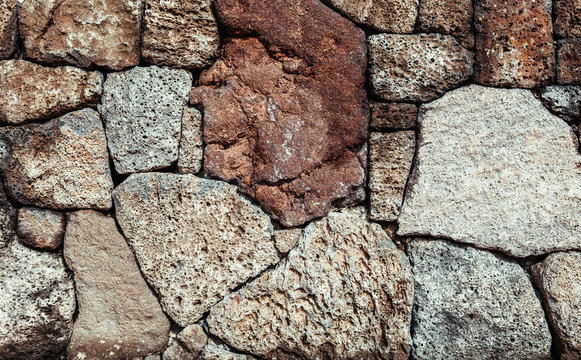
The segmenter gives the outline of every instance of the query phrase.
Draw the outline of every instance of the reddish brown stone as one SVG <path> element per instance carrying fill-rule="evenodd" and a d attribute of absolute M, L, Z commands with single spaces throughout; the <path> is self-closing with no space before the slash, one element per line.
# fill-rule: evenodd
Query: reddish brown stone
<path fill-rule="evenodd" d="M 18 0 L 0 0 L 0 59 L 5 59 L 10 57 L 15 51 L 18 38 L 18 28 L 17 15 L 19 4 Z"/>
<path fill-rule="evenodd" d="M 389 130 L 403 130 L 415 128 L 416 123 L 418 108 L 416 105 L 408 103 L 388 103 L 374 102 L 372 108 L 371 128 L 376 131 Z"/>
<path fill-rule="evenodd" d="M 552 35 L 551 0 L 532 1 L 528 0 L 477 0 L 475 4 L 476 50 L 475 81 L 483 85 L 503 87 L 516 87 L 531 88 L 543 85 L 552 80 L 555 67 L 554 47 Z"/>
<path fill-rule="evenodd" d="M 474 35 L 472 34 L 471 27 L 473 12 L 472 0 L 422 0 L 420 3 L 419 16 L 419 30 L 425 32 L 434 32 L 456 36 L 464 47 L 471 48 L 474 46 Z"/>
<path fill-rule="evenodd" d="M 553 6 L 554 6 L 555 19 L 554 26 L 554 31 L 557 36 L 566 37 L 581 37 L 581 0 L 554 0 Z"/>
<path fill-rule="evenodd" d="M 581 39 L 574 38 L 557 41 L 558 50 L 557 51 L 557 82 L 560 84 L 581 84 Z"/>
<path fill-rule="evenodd" d="M 246 36 L 242 39 L 226 38 L 221 59 L 200 75 L 199 87 L 192 90 L 191 102 L 204 106 L 204 168 L 207 173 L 221 179 L 238 181 L 242 191 L 254 197 L 276 219 L 286 226 L 299 225 L 315 217 L 323 216 L 337 204 L 358 202 L 364 198 L 364 168 L 360 153 L 367 136 L 367 120 L 369 111 L 364 90 L 366 59 L 365 34 L 350 22 L 315 0 L 288 0 L 265 3 L 257 0 L 217 0 L 215 4 L 218 18 L 229 35 Z"/>

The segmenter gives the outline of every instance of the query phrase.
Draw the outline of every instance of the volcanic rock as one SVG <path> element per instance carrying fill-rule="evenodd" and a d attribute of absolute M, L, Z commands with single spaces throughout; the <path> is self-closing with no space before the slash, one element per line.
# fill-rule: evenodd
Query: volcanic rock
<path fill-rule="evenodd" d="M 373 131 L 394 130 L 406 130 L 415 128 L 416 124 L 418 108 L 416 105 L 407 103 L 388 103 L 374 102 L 372 105 L 371 127 Z"/>
<path fill-rule="evenodd" d="M 581 37 L 581 0 L 554 0 L 553 3 L 555 17 L 554 28 L 555 35 L 562 37 Z"/>
<path fill-rule="evenodd" d="M 180 173 L 190 173 L 195 174 L 199 172 L 202 166 L 203 150 L 202 118 L 201 114 L 196 108 L 186 107 L 183 112 L 181 135 L 179 146 L 178 167 Z"/>
<path fill-rule="evenodd" d="M 17 47 L 18 35 L 18 16 L 19 0 L 2 0 L 0 3 L 0 59 L 5 59 L 10 57 L 15 51 Z"/>
<path fill-rule="evenodd" d="M 66 221 L 65 214 L 47 209 L 25 207 L 18 210 L 18 220 L 17 233 L 20 240 L 25 244 L 42 249 L 53 250 L 57 248 L 62 244 L 65 230 Z"/>
<path fill-rule="evenodd" d="M 4 247 L 8 242 L 10 242 L 15 234 L 16 229 L 17 217 L 17 212 L 11 204 L 8 198 L 5 193 L 0 182 L 0 244 L 0 248 Z"/>
<path fill-rule="evenodd" d="M 458 38 L 460 42 L 464 47 L 471 48 L 474 46 L 474 36 L 471 30 L 473 11 L 472 0 L 422 0 L 420 4 L 418 26 L 420 31 L 438 33 L 452 35 Z"/>
<path fill-rule="evenodd" d="M 560 84 L 570 84 L 581 85 L 581 38 L 570 39 L 566 39 L 557 41 L 557 82 Z"/>
<path fill-rule="evenodd" d="M 293 228 L 280 230 L 275 231 L 274 236 L 275 243 L 276 247 L 280 253 L 284 254 L 288 253 L 291 249 L 295 247 L 299 240 L 302 235 L 302 228 Z"/>

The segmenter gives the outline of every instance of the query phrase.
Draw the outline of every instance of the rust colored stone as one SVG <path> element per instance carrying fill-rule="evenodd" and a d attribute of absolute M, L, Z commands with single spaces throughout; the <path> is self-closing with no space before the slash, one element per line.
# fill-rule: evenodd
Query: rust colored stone
<path fill-rule="evenodd" d="M 576 85 L 581 84 L 581 39 L 572 38 L 558 41 L 557 44 L 558 49 L 557 52 L 557 82 L 560 84 L 567 84 Z"/>
<path fill-rule="evenodd" d="M 434 32 L 456 36 L 460 42 L 464 47 L 471 48 L 474 46 L 474 35 L 472 34 L 471 27 L 473 12 L 472 0 L 423 0 L 420 2 L 419 17 L 419 30 L 423 32 Z"/>
<path fill-rule="evenodd" d="M 371 107 L 372 110 L 371 125 L 372 130 L 378 131 L 387 130 L 405 130 L 415 128 L 416 124 L 418 109 L 417 105 L 406 103 L 387 103 L 375 102 Z"/>
<path fill-rule="evenodd" d="M 15 52 L 18 38 L 18 16 L 17 16 L 19 5 L 18 0 L 0 0 L 0 59 L 5 59 L 10 57 Z"/>
<path fill-rule="evenodd" d="M 553 4 L 555 17 L 554 28 L 555 35 L 563 37 L 581 37 L 581 0 L 554 0 Z"/>

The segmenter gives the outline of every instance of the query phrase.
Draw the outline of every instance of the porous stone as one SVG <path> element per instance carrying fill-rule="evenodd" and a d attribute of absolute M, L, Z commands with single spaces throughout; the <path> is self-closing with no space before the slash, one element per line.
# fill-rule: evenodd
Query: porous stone
<path fill-rule="evenodd" d="M 7 193 L 14 199 L 26 205 L 62 210 L 67 209 L 90 208 L 108 210 L 111 206 L 111 193 L 113 186 L 110 171 L 105 132 L 97 112 L 91 109 L 83 109 L 65 115 L 42 124 L 33 124 L 16 127 L 5 127 L 0 130 L 0 146 L 7 150 L 3 154 L 2 171 L 5 181 Z"/>
<path fill-rule="evenodd" d="M 273 230 L 269 217 L 260 209 L 238 194 L 234 186 L 223 182 L 199 178 L 192 175 L 183 175 L 159 173 L 133 174 L 113 192 L 117 219 L 138 260 L 144 276 L 157 292 L 166 313 L 182 327 L 195 323 L 217 302 L 236 287 L 278 261 L 277 253 L 271 237 Z"/>
<path fill-rule="evenodd" d="M 17 211 L 11 204 L 0 181 L 0 244 L 0 248 L 4 247 L 7 243 L 11 241 L 14 236 L 16 231 L 17 217 Z"/>
<path fill-rule="evenodd" d="M 536 1 L 522 0 L 475 0 L 476 56 L 474 80 L 480 84 L 499 87 L 511 87 L 532 88 L 542 86 L 554 78 L 555 64 L 554 47 L 552 33 L 552 0 L 540 0 Z"/>
<path fill-rule="evenodd" d="M 471 48 L 474 46 L 474 36 L 471 29 L 472 24 L 473 10 L 472 0 L 422 0 L 420 3 L 418 23 L 418 27 L 420 31 L 438 33 L 452 35 L 458 38 L 460 42 L 464 47 Z"/>
<path fill-rule="evenodd" d="M 20 34 L 23 39 L 25 57 L 39 61 L 54 64 L 68 63 L 82 68 L 100 66 L 115 70 L 137 65 L 140 59 L 140 30 L 143 4 L 142 0 L 119 1 L 115 0 L 28 0 L 21 3 L 19 28 Z"/>
<path fill-rule="evenodd" d="M 401 132 L 388 133 L 384 134 L 378 133 L 371 133 L 369 144 L 370 148 L 369 184 L 370 198 L 370 218 L 373 220 L 386 221 L 395 221 L 399 215 L 403 199 L 406 183 L 409 176 L 415 149 L 415 131 L 399 131 Z"/>
<path fill-rule="evenodd" d="M 286 254 L 293 248 L 295 247 L 299 240 L 302 235 L 302 228 L 292 228 L 288 229 L 278 230 L 274 232 L 274 238 L 276 247 L 280 253 Z"/>
<path fill-rule="evenodd" d="M 361 213 L 350 211 L 342 213 L 333 213 L 308 225 L 298 244 L 274 270 L 265 273 L 238 291 L 230 294 L 223 300 L 212 308 L 207 319 L 210 333 L 215 335 L 234 348 L 266 358 L 348 359 L 381 358 L 406 359 L 410 350 L 410 320 L 413 291 L 411 268 L 405 254 L 397 249 L 379 225 L 367 222 Z"/>
<path fill-rule="evenodd" d="M 141 50 L 144 60 L 154 64 L 173 67 L 194 68 L 198 69 L 210 65 L 219 54 L 220 38 L 217 23 L 211 8 L 211 0 L 170 0 L 166 1 L 150 0 L 145 0 L 144 26 Z"/>
<path fill-rule="evenodd" d="M 15 51 L 17 47 L 18 35 L 18 16 L 19 0 L 2 0 L 0 3 L 0 59 L 5 59 L 10 57 Z"/>
<path fill-rule="evenodd" d="M 542 91 L 541 98 L 542 103 L 553 113 L 557 115 L 566 121 L 573 122 L 579 119 L 581 112 L 581 86 L 563 86 L 555 85 L 553 86 L 549 86 Z"/>
<path fill-rule="evenodd" d="M 153 170 L 167 167 L 177 160 L 183 112 L 192 83 L 192 76 L 188 71 L 152 66 L 150 67 L 137 67 L 123 72 L 109 74 L 105 83 L 102 104 L 99 108 L 104 120 L 110 153 L 116 170 L 121 174 Z"/>
<path fill-rule="evenodd" d="M 415 128 L 416 124 L 418 107 L 414 104 L 404 103 L 386 103 L 376 102 L 372 104 L 371 129 L 376 131 L 389 130 L 405 130 Z"/>
<path fill-rule="evenodd" d="M 557 41 L 557 82 L 560 84 L 570 84 L 581 85 L 581 38 L 571 38 Z"/>
<path fill-rule="evenodd" d="M 75 300 L 73 284 L 71 277 L 67 272 L 60 254 L 56 253 L 41 252 L 27 247 L 15 239 L 8 246 L 0 249 L 0 309 L 0 353 L 3 359 L 9 360 L 26 359 L 34 360 L 57 359 L 59 354 L 65 349 L 70 336 L 75 308 Z"/>
<path fill-rule="evenodd" d="M 227 34 L 244 38 L 225 38 L 221 58 L 209 69 L 200 75 L 199 87 L 192 89 L 191 103 L 204 106 L 204 169 L 209 175 L 228 181 L 238 181 L 241 191 L 252 196 L 274 218 L 286 226 L 296 226 L 316 217 L 323 216 L 337 205 L 356 203 L 364 199 L 365 170 L 361 152 L 367 139 L 368 107 L 364 88 L 366 63 L 365 34 L 352 23 L 316 0 L 290 0 L 266 2 L 259 0 L 217 0 L 215 6 L 217 15 Z"/>
<path fill-rule="evenodd" d="M 554 28 L 555 35 L 562 37 L 581 37 L 581 0 L 554 0 L 553 3 L 555 17 Z"/>
<path fill-rule="evenodd" d="M 18 210 L 18 220 L 17 233 L 20 240 L 25 244 L 42 249 L 53 250 L 57 248 L 62 244 L 64 235 L 66 222 L 65 215 L 62 213 L 46 209 L 25 207 Z"/>
<path fill-rule="evenodd" d="M 551 114 L 530 91 L 522 89 L 497 89 L 473 85 L 450 92 L 440 99 L 421 107 L 419 118 L 419 140 L 416 162 L 398 222 L 400 235 L 427 235 L 447 238 L 505 252 L 518 257 L 537 255 L 552 251 L 581 248 L 581 157 L 578 151 L 578 142 L 568 125 L 558 117 Z"/>
<path fill-rule="evenodd" d="M 400 35 L 384 34 L 371 35 L 368 40 L 369 46 L 370 81 L 373 93 L 386 101 L 429 101 L 456 87 L 472 75 L 473 53 L 461 46 L 454 37 L 448 35 L 432 34 Z"/>
<path fill-rule="evenodd" d="M 195 174 L 199 172 L 202 166 L 203 150 L 202 117 L 201 113 L 196 108 L 186 107 L 183 112 L 181 135 L 179 147 L 178 166 L 180 173 L 190 173 Z"/>
<path fill-rule="evenodd" d="M 414 358 L 419 360 L 458 359 L 504 359 L 508 360 L 549 359 L 552 339 L 540 302 L 525 271 L 515 262 L 500 258 L 487 251 L 455 245 L 446 241 L 432 240 L 414 240 L 408 246 L 408 253 L 413 267 L 415 290 L 413 317 L 414 321 L 413 350 Z"/>

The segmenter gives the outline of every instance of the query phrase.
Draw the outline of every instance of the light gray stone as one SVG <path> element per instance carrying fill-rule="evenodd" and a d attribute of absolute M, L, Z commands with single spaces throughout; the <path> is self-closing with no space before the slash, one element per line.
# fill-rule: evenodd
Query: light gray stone
<path fill-rule="evenodd" d="M 419 118 L 420 132 L 416 164 L 398 221 L 400 235 L 425 235 L 448 238 L 481 247 L 499 250 L 518 257 L 524 257 L 559 250 L 581 248 L 581 158 L 576 137 L 565 122 L 550 113 L 530 91 L 521 89 L 497 89 L 473 85 L 453 91 L 436 101 L 422 106 Z"/>
<path fill-rule="evenodd" d="M 227 347 L 223 345 L 213 344 L 208 344 L 204 349 L 199 359 L 202 360 L 254 360 L 255 358 L 248 355 L 235 353 L 230 351 Z"/>
<path fill-rule="evenodd" d="M 4 190 L 2 185 L 0 181 L 0 249 L 10 242 L 15 234 L 17 221 L 17 212 L 12 205 L 9 200 Z"/>
<path fill-rule="evenodd" d="M 65 230 L 66 221 L 65 214 L 47 209 L 25 207 L 18 210 L 18 218 L 17 233 L 20 240 L 25 244 L 42 249 L 53 250 L 57 248 L 62 244 Z"/>
<path fill-rule="evenodd" d="M 545 88 L 541 95 L 541 100 L 546 107 L 552 112 L 565 120 L 569 122 L 573 122 L 579 119 L 581 112 L 581 86 L 563 86 L 556 85 L 552 86 Z"/>
<path fill-rule="evenodd" d="M 179 149 L 178 168 L 181 173 L 189 173 L 196 174 L 201 170 L 203 154 L 202 123 L 202 115 L 197 109 L 189 107 L 184 108 L 181 135 Z"/>
<path fill-rule="evenodd" d="M 289 252 L 291 249 L 295 247 L 299 240 L 302 234 L 303 229 L 299 228 L 293 228 L 289 229 L 284 229 L 275 231 L 274 234 L 275 245 L 279 252 L 284 254 Z"/>

